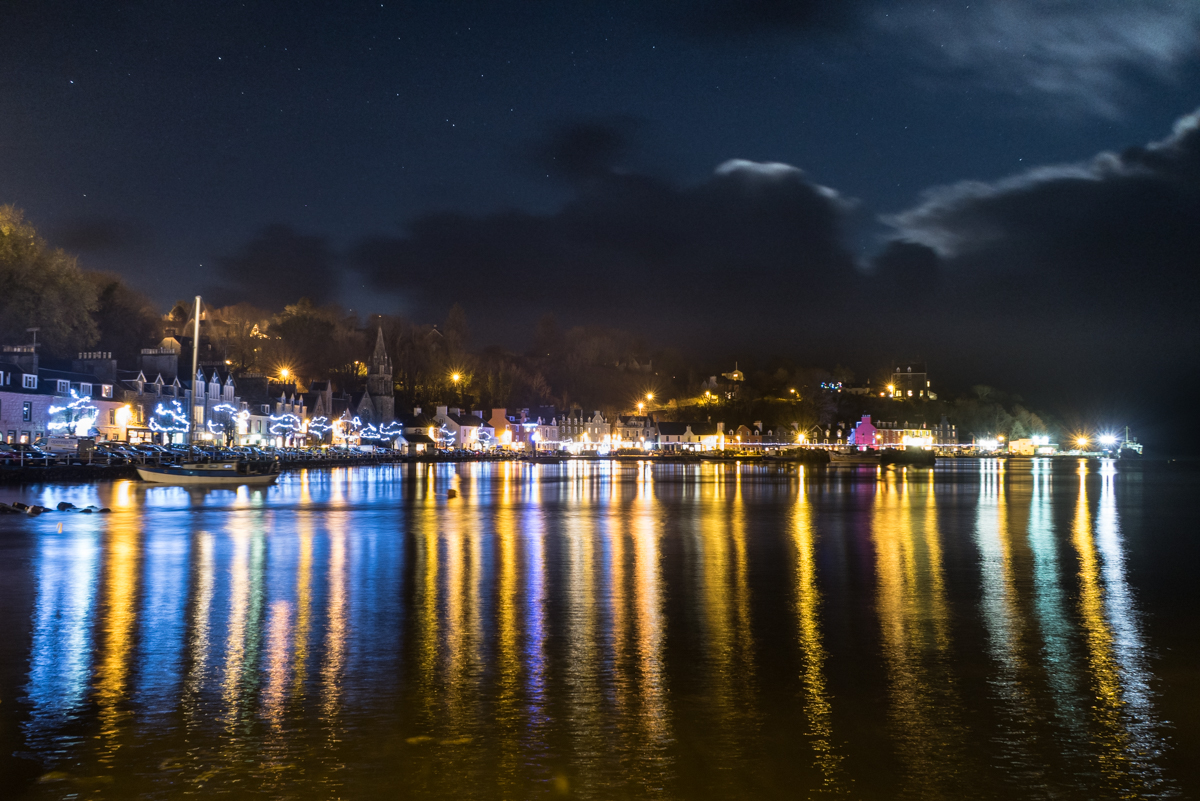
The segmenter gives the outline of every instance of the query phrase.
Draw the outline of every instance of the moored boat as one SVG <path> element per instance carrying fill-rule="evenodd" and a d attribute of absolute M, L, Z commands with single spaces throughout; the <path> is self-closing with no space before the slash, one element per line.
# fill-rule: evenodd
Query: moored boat
<path fill-rule="evenodd" d="M 138 466 L 137 471 L 142 480 L 152 483 L 179 485 L 233 485 L 237 484 L 258 485 L 271 485 L 278 479 L 278 462 L 271 460 L 232 460 L 223 461 L 184 463 L 172 466 Z"/>
<path fill-rule="evenodd" d="M 879 465 L 881 462 L 880 455 L 876 452 L 847 452 L 829 451 L 830 464 L 835 465 Z"/>

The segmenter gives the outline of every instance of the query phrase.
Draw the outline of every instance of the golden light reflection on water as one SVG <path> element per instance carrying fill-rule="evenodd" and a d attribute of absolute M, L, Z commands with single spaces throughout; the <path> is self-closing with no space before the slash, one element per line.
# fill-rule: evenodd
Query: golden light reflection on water
<path fill-rule="evenodd" d="M 96 699 L 102 744 L 99 750 L 99 762 L 112 764 L 121 745 L 119 741 L 122 727 L 129 717 L 125 700 L 128 690 L 129 660 L 136 622 L 140 539 L 136 527 L 121 524 L 109 534 L 105 547 L 108 556 L 104 582 L 105 615 L 102 622 L 104 635 L 96 681 Z"/>
<path fill-rule="evenodd" d="M 652 492 L 652 484 L 643 483 L 634 501 L 632 526 L 633 592 L 632 610 L 638 665 L 638 671 L 633 686 L 640 689 L 637 719 L 640 723 L 641 734 L 637 757 L 643 769 L 643 782 L 651 787 L 664 780 L 673 771 L 666 754 L 673 738 L 670 720 L 668 685 L 663 653 L 665 634 L 663 606 L 664 594 L 659 543 L 660 529 L 657 518 L 658 510 Z"/>
<path fill-rule="evenodd" d="M 929 490 L 916 503 L 905 473 L 888 472 L 876 487 L 871 525 L 876 560 L 877 606 L 883 637 L 883 651 L 888 670 L 891 722 L 902 767 L 899 793 L 934 798 L 969 794 L 963 784 L 968 773 L 963 751 L 965 730 L 962 705 L 953 666 L 954 654 L 948 627 L 950 613 L 945 593 L 936 494 Z"/>
<path fill-rule="evenodd" d="M 796 485 L 797 497 L 794 508 L 794 518 L 791 528 L 796 557 L 795 575 L 796 593 L 796 614 L 799 624 L 799 637 L 801 652 L 801 677 L 808 738 L 813 752 L 814 763 L 820 775 L 820 793 L 826 795 L 846 795 L 850 793 L 850 781 L 842 767 L 844 757 L 833 736 L 833 707 L 825 676 L 826 653 L 821 632 L 821 597 L 817 577 L 816 552 L 816 533 L 812 518 L 812 510 L 807 497 L 806 477 L 802 467 Z"/>
<path fill-rule="evenodd" d="M 507 795 L 518 793 L 520 752 L 517 744 L 520 725 L 520 683 L 521 663 L 519 649 L 519 614 L 517 544 L 518 533 L 514 508 L 515 484 L 506 474 L 498 504 L 495 529 L 498 542 L 497 586 L 498 650 L 497 724 L 499 729 L 499 763 L 498 788 Z"/>
<path fill-rule="evenodd" d="M 597 614 L 594 553 L 598 536 L 593 515 L 585 514 L 590 502 L 585 498 L 582 502 L 581 514 L 572 517 L 565 525 L 566 573 L 572 578 L 566 589 L 566 635 L 568 646 L 568 658 L 564 668 L 572 734 L 572 747 L 578 772 L 587 775 L 594 773 L 596 760 L 602 756 L 604 748 L 602 733 L 597 725 L 602 718 L 600 706 L 599 669 L 601 662 L 600 643 L 597 637 Z"/>
<path fill-rule="evenodd" d="M 1093 525 L 1088 494 L 1088 465 L 1081 462 L 1078 471 L 1079 483 L 1072 537 L 1079 563 L 1079 611 L 1085 643 L 1093 697 L 1091 708 L 1098 764 L 1109 790 L 1120 797 L 1142 797 L 1164 783 L 1152 756 L 1164 750 L 1149 697 L 1140 639 L 1124 574 L 1124 558 L 1119 541 L 1119 527 L 1112 483 L 1113 471 L 1110 464 L 1101 470 L 1101 491 L 1097 517 Z"/>

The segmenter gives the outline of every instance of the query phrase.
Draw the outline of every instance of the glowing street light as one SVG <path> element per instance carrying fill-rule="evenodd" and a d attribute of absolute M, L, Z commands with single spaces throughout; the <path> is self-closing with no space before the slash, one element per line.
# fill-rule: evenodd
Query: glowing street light
<path fill-rule="evenodd" d="M 1087 446 L 1089 441 L 1086 436 L 1078 436 L 1075 441 L 1078 448 L 1083 448 Z"/>
<path fill-rule="evenodd" d="M 1108 434 L 1104 434 L 1106 435 L 1101 435 L 1098 439 L 1101 444 L 1108 446 L 1115 445 L 1117 441 L 1116 435 Z"/>
<path fill-rule="evenodd" d="M 646 396 L 646 400 L 648 401 L 652 401 L 654 397 L 653 393 L 647 393 Z"/>
<path fill-rule="evenodd" d="M 287 379 L 290 373 L 289 368 L 283 367 L 285 368 L 281 368 L 280 373 L 281 378 Z"/>
<path fill-rule="evenodd" d="M 453 382 L 457 383 L 460 379 L 461 377 L 459 373 L 454 373 L 451 377 Z"/>
<path fill-rule="evenodd" d="M 637 408 L 640 414 L 644 407 L 644 403 L 640 402 L 637 403 Z"/>

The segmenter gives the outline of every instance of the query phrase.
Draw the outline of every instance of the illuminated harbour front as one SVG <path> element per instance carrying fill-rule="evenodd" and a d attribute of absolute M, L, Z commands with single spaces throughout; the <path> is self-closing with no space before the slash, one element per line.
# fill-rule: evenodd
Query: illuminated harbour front
<path fill-rule="evenodd" d="M 930 798 L 1088 798 L 1187 797 L 1200 789 L 1189 755 L 1200 739 L 1195 703 L 1197 591 L 1180 566 L 1197 556 L 1188 521 L 1172 514 L 1195 489 L 1194 476 L 1128 469 L 1103 460 L 961 461 L 937 468 L 776 469 L 725 464 L 415 464 L 286 473 L 276 487 L 218 490 L 119 483 L 11 489 L 52 508 L 60 501 L 111 507 L 114 514 L 0 518 L 7 578 L 0 595 L 6 631 L 0 703 L 5 775 L 28 798 L 127 798 L 209 793 L 233 797 Z"/>

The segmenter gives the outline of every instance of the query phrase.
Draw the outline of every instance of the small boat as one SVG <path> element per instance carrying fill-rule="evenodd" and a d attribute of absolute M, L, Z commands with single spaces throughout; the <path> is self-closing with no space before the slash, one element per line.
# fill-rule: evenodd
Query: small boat
<path fill-rule="evenodd" d="M 879 454 L 870 452 L 847 452 L 829 451 L 830 464 L 837 465 L 879 465 L 881 461 Z"/>
<path fill-rule="evenodd" d="M 279 473 L 278 461 L 270 460 L 232 460 L 228 461 L 196 462 L 184 463 L 179 465 L 158 467 L 138 466 L 137 471 L 142 480 L 152 483 L 179 485 L 270 485 L 277 480 Z"/>

